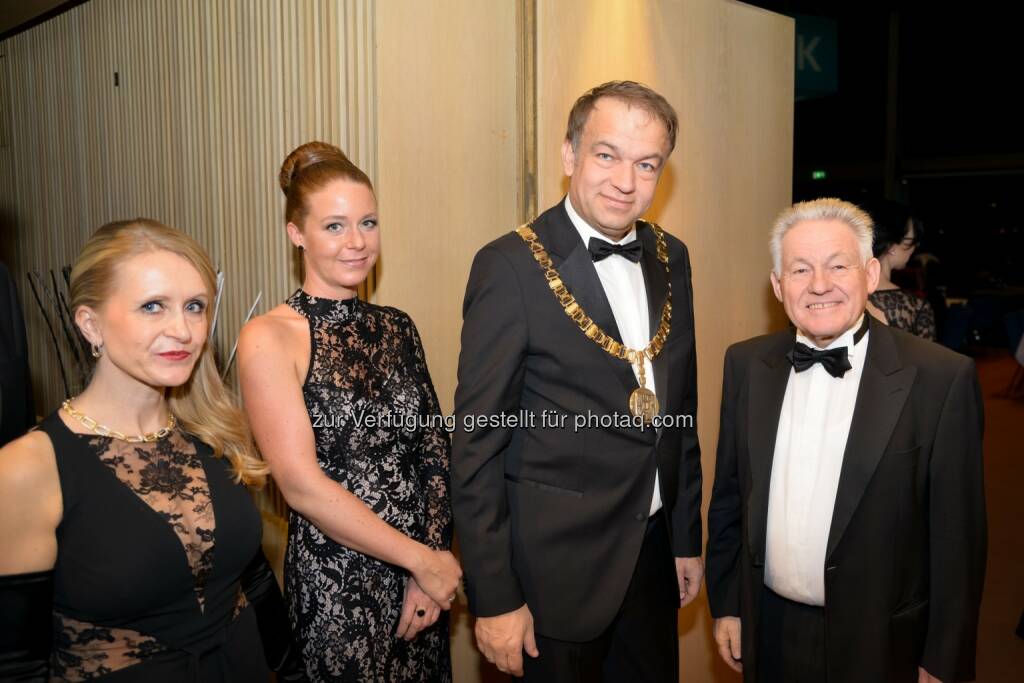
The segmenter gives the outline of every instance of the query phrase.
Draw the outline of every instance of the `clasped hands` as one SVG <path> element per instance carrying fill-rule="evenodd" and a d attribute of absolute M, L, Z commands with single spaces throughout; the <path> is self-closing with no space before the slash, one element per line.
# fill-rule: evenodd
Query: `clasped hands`
<path fill-rule="evenodd" d="M 437 551 L 431 550 L 426 553 L 421 563 L 406 580 L 404 599 L 396 636 L 411 641 L 417 634 L 435 623 L 439 617 L 441 610 L 449 610 L 455 598 L 455 593 L 462 575 L 462 571 L 455 557 L 448 551 Z"/>

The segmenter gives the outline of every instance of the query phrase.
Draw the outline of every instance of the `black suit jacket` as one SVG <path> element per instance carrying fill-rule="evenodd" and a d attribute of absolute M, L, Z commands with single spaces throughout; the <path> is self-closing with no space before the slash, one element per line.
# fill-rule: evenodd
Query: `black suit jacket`
<path fill-rule="evenodd" d="M 843 460 L 824 566 L 829 683 L 916 680 L 918 664 L 944 682 L 971 680 L 974 675 L 976 633 L 986 554 L 986 531 L 982 463 L 983 408 L 973 360 L 871 319 L 866 359 Z M 791 367 L 784 356 L 794 344 L 794 332 L 786 331 L 738 343 L 727 350 L 715 482 L 708 516 L 707 581 L 712 615 L 742 617 L 744 679 L 755 681 L 758 608 L 763 587 L 767 509 L 777 427 Z"/>
<path fill-rule="evenodd" d="M 35 424 L 25 325 L 15 283 L 5 264 L 0 263 L 0 447 L 19 437 Z"/>
<path fill-rule="evenodd" d="M 454 437 L 452 463 L 453 507 L 471 610 L 479 616 L 495 616 L 529 604 L 538 634 L 578 642 L 595 638 L 609 625 L 624 597 L 644 536 L 657 468 L 675 556 L 688 557 L 700 555 L 700 453 L 696 433 L 696 373 L 690 265 L 684 243 L 667 234 L 673 305 L 670 336 L 652 365 L 662 415 L 692 415 L 693 426 L 642 430 L 634 427 L 574 428 L 576 416 L 629 415 L 628 396 L 638 385 L 630 365 L 608 354 L 582 333 L 559 306 L 527 245 L 513 231 L 482 248 L 475 257 L 467 287 L 455 409 L 458 427 Z M 532 224 L 569 290 L 603 330 L 621 341 L 614 317 L 589 253 L 560 202 Z M 650 226 L 638 221 L 637 233 L 644 246 L 643 266 L 653 335 L 668 289 L 664 267 L 657 259 L 655 237 Z M 521 413 L 536 415 L 536 425 L 465 428 L 465 421 L 474 417 Z M 543 428 L 540 421 L 544 411 L 567 416 L 564 428 Z"/>

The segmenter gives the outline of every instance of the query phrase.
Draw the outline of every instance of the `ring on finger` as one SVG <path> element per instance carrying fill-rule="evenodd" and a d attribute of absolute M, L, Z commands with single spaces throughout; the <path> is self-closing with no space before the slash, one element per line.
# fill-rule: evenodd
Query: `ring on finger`
<path fill-rule="evenodd" d="M 418 608 L 415 610 L 415 614 L 419 617 L 424 617 L 426 613 L 426 610 L 422 608 Z"/>

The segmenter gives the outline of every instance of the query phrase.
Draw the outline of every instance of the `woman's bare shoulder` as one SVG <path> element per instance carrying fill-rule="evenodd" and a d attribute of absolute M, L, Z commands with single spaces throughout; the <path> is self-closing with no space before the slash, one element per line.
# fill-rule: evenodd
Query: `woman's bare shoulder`
<path fill-rule="evenodd" d="M 0 448 L 0 500 L 4 499 L 7 493 L 18 495 L 18 491 L 24 487 L 33 487 L 51 480 L 57 484 L 57 471 L 55 455 L 51 440 L 43 431 L 34 430 Z"/>
<path fill-rule="evenodd" d="M 239 349 L 255 345 L 259 346 L 284 347 L 289 345 L 296 337 L 308 332 L 308 325 L 305 318 L 285 304 L 280 304 L 266 313 L 252 319 L 243 326 L 239 340 Z"/>
<path fill-rule="evenodd" d="M 32 431 L 0 449 L 0 547 L 4 548 L 0 563 L 0 574 L 12 574 L 44 570 L 52 567 L 56 557 L 56 540 L 55 533 L 63 512 L 59 478 L 53 445 L 48 436 L 40 431 Z"/>

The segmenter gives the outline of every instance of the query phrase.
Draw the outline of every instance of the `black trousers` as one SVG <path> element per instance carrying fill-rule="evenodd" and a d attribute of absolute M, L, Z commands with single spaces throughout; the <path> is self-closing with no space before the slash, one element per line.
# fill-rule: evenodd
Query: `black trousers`
<path fill-rule="evenodd" d="M 660 511 L 649 520 L 635 569 L 621 606 L 613 622 L 598 639 L 581 643 L 557 640 L 536 634 L 539 657 L 534 659 L 524 653 L 524 682 L 529 683 L 657 683 L 678 681 L 678 642 L 677 619 L 679 595 L 674 563 L 664 513 Z"/>
<path fill-rule="evenodd" d="M 826 683 L 827 677 L 824 608 L 795 602 L 785 598 L 765 587 L 762 594 L 757 652 L 757 683 Z"/>

